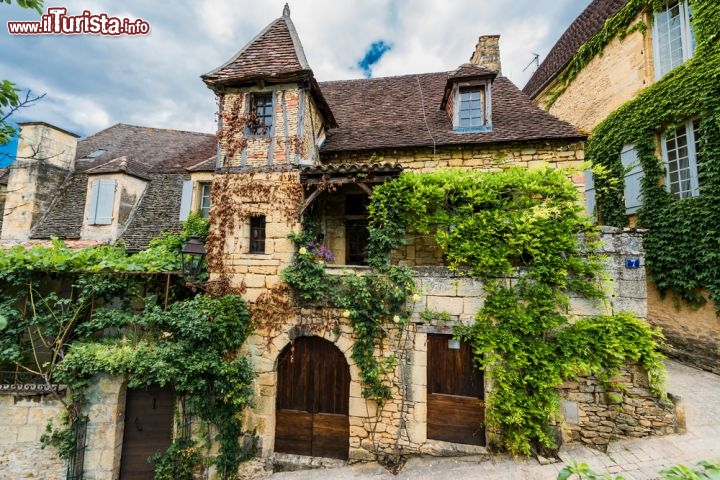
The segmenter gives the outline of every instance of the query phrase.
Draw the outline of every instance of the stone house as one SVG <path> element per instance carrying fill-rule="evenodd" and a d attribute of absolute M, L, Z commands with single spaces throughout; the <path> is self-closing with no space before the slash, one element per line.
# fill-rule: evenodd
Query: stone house
<path fill-rule="evenodd" d="M 43 122 L 21 123 L 21 137 L 16 160 L 2 178 L 7 192 L 3 199 L 4 211 L 0 241 L 6 243 L 46 240 L 51 237 L 104 244 L 124 243 L 130 251 L 146 248 L 150 240 L 164 231 L 178 231 L 182 220 L 191 210 L 198 210 L 207 216 L 209 209 L 208 198 L 216 148 L 214 135 L 117 124 L 79 141 L 75 135 Z"/>
<path fill-rule="evenodd" d="M 523 89 L 541 108 L 597 138 L 597 143 L 606 142 L 611 121 L 625 130 L 623 144 L 617 147 L 616 166 L 623 188 L 618 195 L 629 225 L 637 225 L 639 211 L 644 202 L 643 170 L 636 145 L 647 139 L 654 141 L 650 147 L 661 168 L 657 178 L 677 202 L 692 203 L 708 186 L 699 181 L 701 149 L 710 151 L 717 137 L 709 132 L 705 137 L 706 147 L 700 140 L 702 116 L 712 117 L 702 99 L 697 102 L 693 89 L 664 96 L 655 93 L 679 84 L 689 85 L 693 75 L 703 76 L 717 61 L 716 42 L 702 36 L 704 31 L 716 31 L 716 2 L 678 0 L 662 2 L 653 11 L 653 1 L 594 0 L 568 27 Z M 670 354 L 717 373 L 720 362 L 720 328 L 716 303 L 711 300 L 697 308 L 678 301 L 677 295 L 658 288 L 651 274 L 648 281 L 648 321 L 662 328 L 671 346 Z M 599 221 L 607 223 L 597 208 L 592 176 L 588 170 L 585 190 L 589 215 L 600 213 Z M 662 112 L 645 123 L 653 106 L 659 107 L 664 98 L 670 100 Z M 696 247 L 685 248 L 688 258 L 700 257 L 705 248 L 696 243 Z M 644 108 L 649 110 L 631 120 L 627 116 Z M 649 253 L 649 263 L 658 256 Z M 679 222 L 683 215 L 677 215 L 673 223 Z M 703 215 L 715 215 L 711 208 Z M 664 228 L 657 225 L 658 233 Z"/>
<path fill-rule="evenodd" d="M 409 335 L 402 348 L 408 353 L 393 399 L 380 408 L 362 395 L 358 368 L 351 355 L 355 335 L 341 311 L 306 305 L 288 293 L 279 275 L 293 260 L 295 249 L 287 234 L 301 230 L 302 215 L 317 222 L 324 245 L 335 255 L 327 264 L 327 272 L 340 275 L 365 271 L 367 236 L 365 207 L 374 187 L 404 171 L 429 172 L 446 167 L 490 171 L 509 166 L 566 168 L 580 191 L 585 179 L 579 172 L 584 160 L 583 134 L 533 105 L 500 71 L 498 36 L 481 36 L 469 62 L 453 71 L 345 81 L 316 82 L 287 9 L 227 62 L 201 77 L 219 98 L 221 124 L 219 129 L 220 147 L 208 246 L 211 273 L 240 291 L 254 308 L 258 329 L 245 346 L 258 372 L 256 407 L 246 415 L 246 428 L 259 436 L 261 456 L 293 454 L 360 460 L 391 454 L 481 452 L 492 436 L 477 426 L 482 423 L 484 392 L 490 387 L 473 367 L 469 347 L 451 341 L 452 324 L 470 321 L 483 302 L 478 282 L 453 275 L 443 267 L 442 253 L 431 237 L 416 236 L 392 255 L 395 262 L 414 267 L 420 293 Z M 643 255 L 635 234 L 609 229 L 605 240 L 617 291 L 608 306 L 574 300 L 571 310 L 578 316 L 628 309 L 645 318 L 645 272 L 625 269 L 625 257 Z M 659 429 L 633 432 L 603 425 L 599 434 L 567 437 L 601 445 L 614 436 L 672 432 L 673 415 L 655 407 Z M 586 413 L 611 406 L 579 405 L 598 396 L 566 394 L 568 418 L 580 429 L 589 429 L 596 416 Z M 448 323 L 423 320 L 420 311 L 442 311 L 452 320 Z M 437 381 L 453 377 L 467 379 L 457 383 Z M 626 380 L 640 385 L 638 377 L 628 376 Z"/>
<path fill-rule="evenodd" d="M 469 62 L 452 71 L 372 79 L 320 82 L 315 79 L 287 9 L 223 65 L 201 77 L 220 101 L 218 136 L 118 124 L 78 142 L 72 134 L 42 123 L 23 124 L 20 149 L 29 149 L 10 170 L 0 241 L 10 242 L 42 240 L 52 237 L 98 243 L 124 242 L 129 250 L 141 249 L 161 231 L 174 230 L 191 209 L 209 215 L 211 228 L 207 244 L 211 281 L 222 282 L 249 302 L 257 330 L 243 348 L 256 371 L 254 408 L 244 414 L 245 430 L 256 434 L 260 459 L 277 461 L 295 455 L 357 461 L 398 454 L 448 454 L 485 452 L 493 437 L 483 426 L 485 393 L 493 387 L 473 365 L 470 347 L 452 340 L 452 325 L 470 322 L 483 303 L 482 287 L 478 282 L 445 269 L 441 250 L 431 237 L 415 236 L 393 255 L 393 262 L 414 267 L 418 296 L 407 335 L 397 347 L 406 353 L 396 372 L 392 399 L 381 406 L 363 397 L 359 369 L 351 353 L 356 336 L 341 310 L 299 302 L 281 280 L 281 271 L 292 263 L 296 250 L 288 235 L 300 231 L 309 217 L 317 223 L 325 247 L 334 253 L 325 269 L 336 276 L 366 272 L 367 204 L 374 187 L 406 171 L 427 172 L 447 168 L 493 171 L 509 166 L 564 168 L 581 193 L 586 187 L 582 173 L 585 134 L 536 106 L 501 73 L 498 36 L 481 36 Z M 675 415 L 650 394 L 644 374 L 631 368 L 619 379 L 633 398 L 622 417 L 593 379 L 563 385 L 563 411 L 558 421 L 563 439 L 602 446 L 615 437 L 665 434 L 677 429 Z M 123 478 L 122 462 L 129 397 L 122 380 L 102 376 L 89 394 L 97 408 L 90 414 L 85 469 L 86 478 Z M 625 310 L 646 318 L 644 269 L 626 269 L 626 260 L 644 257 L 637 233 L 607 228 L 603 235 L 614 292 L 607 304 L 573 297 L 569 310 L 575 318 Z M 47 458 L 34 447 L 43 425 L 32 419 L 54 414 L 46 403 L 1 396 L 0 427 L 12 433 L 0 441 L 0 459 L 22 474 L 32 469 L 29 455 Z M 422 311 L 442 312 L 443 321 L 422 318 Z M 639 425 L 637 418 L 649 415 L 649 425 Z M 63 469 L 50 460 L 44 470 Z"/>

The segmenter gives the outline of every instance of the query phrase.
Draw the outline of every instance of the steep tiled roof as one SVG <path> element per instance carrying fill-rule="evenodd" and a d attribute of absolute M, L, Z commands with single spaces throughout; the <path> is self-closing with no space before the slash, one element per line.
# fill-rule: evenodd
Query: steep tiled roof
<path fill-rule="evenodd" d="M 56 237 L 63 239 L 79 239 L 84 217 L 88 176 L 83 173 L 76 173 L 68 177 L 57 193 L 55 201 L 32 232 L 31 237 L 37 239 Z"/>
<path fill-rule="evenodd" d="M 177 233 L 181 227 L 179 217 L 183 180 L 189 178 L 181 174 L 163 174 L 159 173 L 151 175 L 148 188 L 129 223 L 121 237 L 129 250 L 138 250 L 147 248 L 151 239 L 166 231 Z"/>
<path fill-rule="evenodd" d="M 202 80 L 211 88 L 221 85 L 243 86 L 255 84 L 259 82 L 277 83 L 297 81 L 308 85 L 318 107 L 329 126 L 336 126 L 334 115 L 329 107 L 308 63 L 302 46 L 290 16 L 289 8 L 286 3 L 282 16 L 272 22 L 238 52 L 227 62 L 219 67 L 201 76 Z"/>
<path fill-rule="evenodd" d="M 574 21 L 563 34 L 550 51 L 547 56 L 522 90 L 531 98 L 538 94 L 554 77 L 560 73 L 581 46 L 593 37 L 604 25 L 606 21 L 614 15 L 626 4 L 628 0 L 594 0 Z"/>
<path fill-rule="evenodd" d="M 469 63 L 465 63 L 452 72 L 448 76 L 448 80 L 460 80 L 466 78 L 474 78 L 486 76 L 490 76 L 495 77 L 497 74 L 497 72 L 493 72 L 487 68 Z"/>
<path fill-rule="evenodd" d="M 270 24 L 238 52 L 227 62 L 221 66 L 203 75 L 202 78 L 208 85 L 251 80 L 281 78 L 306 73 L 311 71 L 293 24 L 288 15 L 284 15 Z"/>
<path fill-rule="evenodd" d="M 320 150 L 324 153 L 354 150 L 369 150 L 381 148 L 478 144 L 549 139 L 582 139 L 586 138 L 570 125 L 541 110 L 511 82 L 503 76 L 497 76 L 492 85 L 492 130 L 488 132 L 458 133 L 453 131 L 450 118 L 440 107 L 448 78 L 453 72 L 437 73 L 368 79 L 328 82 L 320 83 L 338 122 L 339 128 L 329 130 L 326 141 Z"/>
<path fill-rule="evenodd" d="M 216 144 L 215 135 L 193 132 L 143 127 L 124 124 L 117 124 L 77 142 L 76 169 L 80 171 L 84 171 L 104 164 L 119 157 L 126 157 L 127 161 L 138 162 L 147 166 L 148 171 L 163 170 L 174 167 L 183 168 L 192 164 L 195 160 L 190 160 L 185 166 L 182 160 L 182 152 L 193 151 L 201 146 L 208 149 L 214 149 Z M 90 157 L 99 151 L 103 153 Z"/>
<path fill-rule="evenodd" d="M 176 230 L 180 227 L 178 217 L 182 192 L 182 179 L 187 173 L 186 169 L 215 154 L 216 142 L 214 135 L 191 132 L 150 128 L 118 124 L 77 142 L 76 172 L 69 176 L 57 193 L 52 204 L 31 233 L 32 238 L 48 238 L 52 236 L 67 239 L 79 239 L 85 210 L 88 175 L 121 172 L 149 180 L 148 189 L 140 202 L 137 213 L 130 218 L 125 231 L 130 237 L 127 244 L 132 247 L 146 246 L 150 239 L 165 230 Z"/>
<path fill-rule="evenodd" d="M 86 174 L 90 175 L 110 173 L 123 173 L 137 177 L 141 179 L 147 180 L 148 176 L 149 166 L 140 162 L 132 160 L 128 160 L 126 156 L 123 156 L 109 161 L 105 163 L 86 170 Z"/>

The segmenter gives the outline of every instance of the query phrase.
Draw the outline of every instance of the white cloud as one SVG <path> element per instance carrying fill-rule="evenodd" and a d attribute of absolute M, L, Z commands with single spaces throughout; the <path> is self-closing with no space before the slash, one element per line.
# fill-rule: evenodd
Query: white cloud
<path fill-rule="evenodd" d="M 67 0 L 64 4 L 71 14 L 79 14 L 84 10 L 146 20 L 151 24 L 151 34 L 145 37 L 52 36 L 14 37 L 0 29 L 1 75 L 47 96 L 38 106 L 21 114 L 27 119 L 48 121 L 72 130 L 90 134 L 116 122 L 213 132 L 215 107 L 213 94 L 202 83 L 198 76 L 224 63 L 271 21 L 281 15 L 285 1 L 241 2 L 234 0 L 185 0 L 168 5 L 140 0 L 95 0 L 90 7 L 86 0 Z M 436 0 L 295 0 L 290 4 L 292 18 L 316 77 L 319 81 L 362 77 L 357 64 L 372 43 L 381 39 L 394 45 L 372 70 L 376 76 L 451 70 L 469 59 L 478 37 L 483 34 L 501 34 L 501 49 L 504 74 L 521 86 L 529 77 L 532 69 L 522 72 L 535 52 L 544 55 L 570 22 L 591 0 L 558 0 L 549 3 L 530 0 L 497 0 L 493 2 L 470 0 L 443 2 Z M 5 19 L 33 18 L 33 13 L 11 6 L 0 6 Z"/>

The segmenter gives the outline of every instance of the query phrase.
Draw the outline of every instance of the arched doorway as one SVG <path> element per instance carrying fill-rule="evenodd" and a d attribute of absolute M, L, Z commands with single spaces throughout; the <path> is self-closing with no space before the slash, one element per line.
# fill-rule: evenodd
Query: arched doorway
<path fill-rule="evenodd" d="M 275 452 L 344 459 L 348 459 L 349 437 L 349 390 L 350 378 L 349 367 L 342 352 L 332 343 L 319 337 L 300 337 L 282 351 L 278 358 L 275 447 Z"/>

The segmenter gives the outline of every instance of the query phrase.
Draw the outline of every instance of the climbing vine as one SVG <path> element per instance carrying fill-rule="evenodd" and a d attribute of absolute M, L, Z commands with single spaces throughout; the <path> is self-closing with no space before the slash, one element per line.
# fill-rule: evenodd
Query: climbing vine
<path fill-rule="evenodd" d="M 585 153 L 595 169 L 598 214 L 604 223 L 619 226 L 628 223 L 623 200 L 623 170 L 620 160 L 621 149 L 627 144 L 634 144 L 643 172 L 642 187 L 643 205 L 638 214 L 638 226 L 649 229 L 644 238 L 647 268 L 661 293 L 670 291 L 692 305 L 700 305 L 706 301 L 702 290 L 707 289 L 711 300 L 720 301 L 720 263 L 717 258 L 720 223 L 717 213 L 717 206 L 720 199 L 720 104 L 716 101 L 720 96 L 720 3 L 708 0 L 694 0 L 692 4 L 694 30 L 697 42 L 694 57 L 676 68 L 614 112 L 594 130 Z M 658 135 L 696 117 L 700 120 L 699 177 L 699 196 L 677 200 L 667 191 L 661 180 L 665 175 L 665 168 L 655 152 Z"/>
<path fill-rule="evenodd" d="M 388 264 L 391 252 L 404 244 L 408 233 L 433 236 L 443 250 L 449 269 L 484 280 L 485 301 L 472 326 L 457 328 L 457 335 L 471 343 L 478 368 L 487 368 L 493 379 L 493 389 L 488 401 L 488 423 L 501 437 L 502 447 L 514 453 L 526 454 L 555 446 L 550 427 L 559 406 L 557 387 L 566 379 L 582 374 L 595 374 L 610 387 L 610 379 L 628 361 L 637 362 L 649 371 L 653 387 L 659 394 L 662 387 L 662 364 L 655 348 L 660 333 L 628 314 L 580 320 L 571 325 L 567 313 L 569 291 L 600 300 L 603 296 L 601 280 L 602 262 L 596 251 L 597 233 L 579 213 L 576 189 L 560 171 L 510 169 L 503 172 L 488 173 L 473 171 L 446 170 L 427 174 L 403 174 L 397 179 L 376 187 L 371 198 L 369 259 L 373 274 L 340 278 L 328 276 L 307 245 L 314 240 L 313 235 L 293 237 L 299 247 L 295 264 L 284 272 L 284 279 L 296 289 L 301 299 L 312 301 L 328 301 L 333 305 L 346 307 L 357 337 L 353 355 L 361 370 L 367 398 L 389 398 L 390 391 L 377 374 L 381 361 L 377 359 L 378 339 L 391 321 L 407 322 L 405 304 L 413 290 L 410 270 Z"/>
<path fill-rule="evenodd" d="M 203 237 L 207 232 L 207 220 L 191 214 L 180 235 L 167 234 L 152 242 L 147 250 L 129 256 L 122 247 L 91 247 L 75 250 L 54 239 L 50 245 L 19 246 L 0 251 L 0 369 L 32 373 L 42 378 L 48 386 L 66 384 L 70 395 L 55 394 L 66 407 L 63 425 L 49 427 L 42 441 L 57 446 L 61 456 L 69 456 L 74 449 L 72 427 L 75 422 L 86 418 L 87 394 L 93 375 L 105 373 L 127 377 L 128 387 L 143 387 L 155 384 L 172 386 L 177 395 L 186 398 L 193 413 L 202 421 L 217 427 L 220 452 L 213 461 L 223 478 L 233 478 L 245 453 L 237 441 L 241 433 L 240 412 L 251 403 L 253 373 L 249 361 L 236 353 L 251 331 L 248 311 L 243 300 L 233 294 L 218 298 L 202 295 L 194 296 L 174 272 L 179 268 L 179 248 L 190 235 Z"/>
<path fill-rule="evenodd" d="M 342 276 L 331 276 L 325 272 L 326 251 L 319 245 L 317 233 L 311 225 L 304 232 L 290 235 L 297 248 L 294 263 L 282 272 L 282 279 L 295 289 L 300 299 L 306 302 L 323 302 L 342 311 L 342 316 L 350 320 L 355 335 L 352 356 L 359 369 L 362 380 L 363 397 L 374 400 L 381 406 L 392 397 L 391 376 L 397 363 L 397 357 L 393 354 L 379 358 L 378 353 L 384 341 L 391 337 L 390 328 L 406 326 L 409 319 L 406 303 L 407 296 L 413 292 L 414 284 L 411 269 L 372 261 L 375 267 L 372 273 L 360 275 L 350 272 Z"/>

